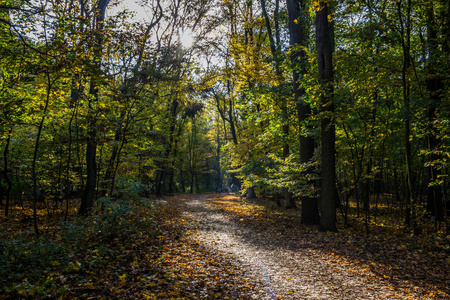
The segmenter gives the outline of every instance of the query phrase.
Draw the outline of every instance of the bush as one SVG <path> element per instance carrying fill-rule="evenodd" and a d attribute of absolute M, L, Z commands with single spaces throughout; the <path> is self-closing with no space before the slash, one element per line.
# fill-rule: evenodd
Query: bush
<path fill-rule="evenodd" d="M 42 275 L 40 270 L 44 269 L 49 270 L 53 270 L 67 264 L 68 251 L 64 246 L 60 245 L 53 241 L 40 238 L 34 241 L 24 238 L 19 238 L 2 242 L 0 248 L 1 252 L 0 259 L 1 268 L 0 269 L 0 276 L 1 280 L 14 281 L 18 279 L 17 276 L 25 276 L 24 272 L 28 278 L 38 278 Z"/>
<path fill-rule="evenodd" d="M 93 216 L 93 221 L 95 228 L 95 232 L 108 241 L 121 236 L 125 236 L 130 229 L 130 225 L 132 224 L 133 216 L 137 210 L 135 207 L 131 206 L 129 202 L 124 200 L 115 200 L 109 197 L 103 197 L 98 200 L 101 209 L 98 215 Z"/>
<path fill-rule="evenodd" d="M 107 257 L 113 258 L 123 246 L 123 241 L 146 235 L 151 235 L 155 232 L 156 224 L 152 217 L 151 201 L 142 201 L 138 206 L 134 201 L 116 200 L 107 196 L 98 200 L 98 208 L 88 217 L 76 216 L 71 220 L 63 223 L 56 234 L 43 237 L 32 236 L 31 232 L 25 231 L 18 234 L 9 240 L 0 240 L 0 299 L 4 294 L 13 299 L 25 298 L 40 299 L 54 299 L 66 293 L 64 282 L 59 279 L 55 281 L 55 278 L 70 278 L 77 272 L 76 276 L 85 275 L 91 271 L 108 264 Z"/>
<path fill-rule="evenodd" d="M 140 202 L 142 197 L 144 194 L 147 188 L 145 185 L 138 181 L 129 178 L 123 177 L 119 177 L 116 184 L 116 188 L 112 196 L 121 199 L 131 201 Z"/>

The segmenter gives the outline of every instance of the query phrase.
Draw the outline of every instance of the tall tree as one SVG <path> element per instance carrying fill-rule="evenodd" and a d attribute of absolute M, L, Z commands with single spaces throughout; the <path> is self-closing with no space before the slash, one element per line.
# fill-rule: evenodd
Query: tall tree
<path fill-rule="evenodd" d="M 306 72 L 307 59 L 305 51 L 307 36 L 306 16 L 305 11 L 305 5 L 303 1 L 287 0 L 288 20 L 291 50 L 291 59 L 293 66 L 293 86 L 299 126 L 299 137 L 300 163 L 307 165 L 313 159 L 314 151 L 314 138 L 306 133 L 302 129 L 307 119 L 311 114 L 311 109 L 309 104 L 305 103 L 302 98 L 306 93 L 300 82 L 300 80 Z M 302 219 L 302 224 L 319 225 L 319 219 L 318 202 L 316 197 L 310 195 L 302 194 L 300 198 L 302 205 Z M 309 169 L 305 173 L 306 177 L 313 171 Z M 312 185 L 314 183 L 310 181 L 308 183 Z"/>
<path fill-rule="evenodd" d="M 441 67 L 439 55 L 440 55 L 438 39 L 438 26 L 436 22 L 434 4 L 430 1 L 426 10 L 427 18 L 427 35 L 428 53 L 427 72 L 428 74 L 426 82 L 426 86 L 428 94 L 426 106 L 428 122 L 428 133 L 426 137 L 429 155 L 428 168 L 429 182 L 427 190 L 427 211 L 439 221 L 443 221 L 444 213 L 444 208 L 442 188 L 439 183 L 439 179 L 441 174 L 441 170 L 438 166 L 439 161 L 443 158 L 439 154 L 438 148 L 441 143 L 438 133 L 439 129 L 437 125 L 438 119 L 438 112 L 440 104 L 443 99 L 444 87 L 444 80 L 440 74 L 439 69 Z"/>
<path fill-rule="evenodd" d="M 399 33 L 400 33 L 402 52 L 402 69 L 401 73 L 403 105 L 405 111 L 404 126 L 404 147 L 405 155 L 406 177 L 406 181 L 405 185 L 406 189 L 406 201 L 405 222 L 407 226 L 412 227 L 415 232 L 416 230 L 416 210 L 415 195 L 413 195 L 413 180 L 411 140 L 410 141 L 411 129 L 412 110 L 411 105 L 411 86 L 409 76 L 411 65 L 411 25 L 412 27 L 411 14 L 412 4 L 411 0 L 406 0 L 406 4 L 403 8 L 404 1 L 397 1 L 397 11 L 400 24 Z"/>
<path fill-rule="evenodd" d="M 86 149 L 86 158 L 87 174 L 86 183 L 83 194 L 79 213 L 83 215 L 88 214 L 93 207 L 97 182 L 97 167 L 96 163 L 97 141 L 97 124 L 94 112 L 94 105 L 99 101 L 99 94 L 102 59 L 104 36 L 104 23 L 107 8 L 110 0 L 98 0 L 94 9 L 95 19 L 94 23 L 93 62 L 93 72 L 90 83 L 90 87 L 88 101 L 88 131 Z"/>
<path fill-rule="evenodd" d="M 333 85 L 333 63 L 332 59 L 334 38 L 331 22 L 332 18 L 331 5 L 330 1 L 320 1 L 316 13 L 316 44 L 319 78 L 321 86 L 321 104 L 322 110 L 321 133 L 321 188 L 320 211 L 321 215 L 320 222 L 320 229 L 324 231 L 337 231 L 336 222 L 336 197 L 335 148 L 335 127 L 333 118 L 334 110 L 333 94 L 334 90 Z"/>

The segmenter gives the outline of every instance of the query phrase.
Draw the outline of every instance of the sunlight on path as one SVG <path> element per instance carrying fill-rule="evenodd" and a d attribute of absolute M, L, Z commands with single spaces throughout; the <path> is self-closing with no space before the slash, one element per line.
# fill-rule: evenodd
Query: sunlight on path
<path fill-rule="evenodd" d="M 207 196 L 200 196 L 194 200 L 186 200 L 186 215 L 196 221 L 192 224 L 193 238 L 209 247 L 214 251 L 218 251 L 232 258 L 248 275 L 245 279 L 260 287 L 259 293 L 254 295 L 253 299 L 276 299 L 280 296 L 284 299 L 405 299 L 403 295 L 399 295 L 393 288 L 376 281 L 371 281 L 370 277 L 352 273 L 342 268 L 328 264 L 316 251 L 299 247 L 295 249 L 287 249 L 281 240 L 274 239 L 261 233 L 255 232 L 229 219 L 218 211 L 207 206 Z"/>

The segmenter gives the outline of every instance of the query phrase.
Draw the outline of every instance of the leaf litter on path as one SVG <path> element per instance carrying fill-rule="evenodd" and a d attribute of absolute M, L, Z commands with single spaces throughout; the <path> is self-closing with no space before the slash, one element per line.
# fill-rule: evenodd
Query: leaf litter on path
<path fill-rule="evenodd" d="M 250 299 L 428 299 L 448 299 L 448 286 L 445 277 L 440 278 L 436 277 L 438 286 L 432 284 L 433 278 L 422 281 L 418 281 L 393 278 L 392 273 L 386 272 L 399 267 L 389 266 L 390 260 L 387 256 L 384 262 L 373 256 L 369 250 L 366 257 L 355 255 L 353 243 L 348 241 L 354 237 L 347 232 L 339 233 L 319 233 L 315 229 L 300 225 L 294 213 L 282 213 L 268 210 L 260 205 L 242 202 L 239 197 L 232 195 L 201 195 L 197 197 L 178 202 L 181 210 L 185 211 L 184 218 L 191 233 L 190 238 L 225 257 L 240 266 L 248 283 L 256 288 Z M 428 267 L 414 264 L 417 268 L 418 274 Z M 386 246 L 378 240 L 377 247 Z M 443 270 L 444 275 L 449 270 Z"/>

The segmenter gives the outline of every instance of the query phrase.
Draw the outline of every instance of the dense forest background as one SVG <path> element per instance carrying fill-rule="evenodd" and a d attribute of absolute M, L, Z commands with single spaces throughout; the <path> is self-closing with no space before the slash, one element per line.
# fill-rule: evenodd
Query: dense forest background
<path fill-rule="evenodd" d="M 38 214 L 59 207 L 80 202 L 78 213 L 85 215 L 108 202 L 133 200 L 155 194 L 214 192 L 233 187 L 250 198 L 258 195 L 272 198 L 278 205 L 292 208 L 301 205 L 303 224 L 320 224 L 322 230 L 335 231 L 339 220 L 345 227 L 360 219 L 368 232 L 380 214 L 389 214 L 397 225 L 417 234 L 432 223 L 434 230 L 448 229 L 450 124 L 449 117 L 450 2 L 442 0 L 295 1 L 263 0 L 148 0 L 141 3 L 148 19 L 133 18 L 133 11 L 119 9 L 120 1 L 59 0 L 37 1 L 1 0 L 0 5 L 0 138 L 1 163 L 0 201 L 6 217 L 15 206 L 34 210 L 33 231 L 39 232 Z M 192 34 L 193 45 L 181 43 L 187 34 Z"/>

